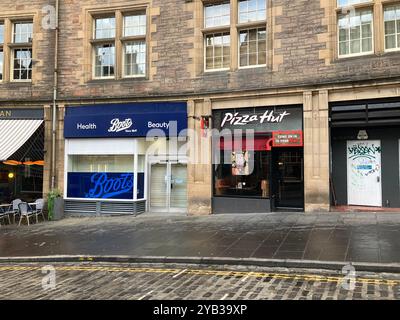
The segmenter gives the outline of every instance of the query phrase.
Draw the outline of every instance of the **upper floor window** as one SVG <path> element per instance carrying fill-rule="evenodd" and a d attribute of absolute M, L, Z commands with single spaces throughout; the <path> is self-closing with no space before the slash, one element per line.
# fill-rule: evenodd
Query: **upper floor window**
<path fill-rule="evenodd" d="M 132 14 L 128 14 L 124 16 L 124 28 L 123 35 L 124 33 L 123 46 L 123 77 L 142 77 L 146 75 L 147 47 L 147 41 L 146 37 L 147 31 L 147 19 L 145 11 L 140 11 Z"/>
<path fill-rule="evenodd" d="M 15 24 L 14 22 L 13 33 L 13 43 L 30 43 L 32 42 L 33 32 L 33 23 L 29 22 L 16 22 Z"/>
<path fill-rule="evenodd" d="M 0 23 L 0 81 L 4 80 L 3 79 L 4 60 L 4 52 L 3 48 L 4 44 L 4 24 L 2 23 Z"/>
<path fill-rule="evenodd" d="M 107 18 L 99 18 L 95 20 L 95 39 L 110 39 L 115 38 L 115 29 L 116 31 L 115 19 L 114 17 L 111 17 Z"/>
<path fill-rule="evenodd" d="M 359 9 L 354 12 L 356 13 L 340 14 L 338 18 L 338 31 L 339 57 L 343 57 L 350 56 L 373 53 L 373 14 L 371 9 Z"/>
<path fill-rule="evenodd" d="M 396 50 L 400 49 L 400 5 L 396 5 L 394 6 L 389 6 L 384 8 L 384 22 L 385 44 L 385 50 Z"/>
<path fill-rule="evenodd" d="M 367 3 L 372 1 L 374 0 L 337 0 L 337 3 L 338 7 L 344 7 L 353 5 L 363 3 Z"/>
<path fill-rule="evenodd" d="M 22 22 L 13 22 L 13 34 L 12 38 L 13 44 L 19 44 L 16 47 L 12 46 L 11 53 L 11 69 L 12 71 L 11 76 L 11 80 L 18 81 L 30 81 L 32 78 L 32 67 L 33 51 L 32 47 L 33 37 L 33 23 L 28 21 Z"/>
<path fill-rule="evenodd" d="M 220 4 L 215 4 L 207 5 L 205 8 L 205 27 L 207 28 L 223 26 L 229 26 L 230 24 L 230 3 L 218 3 Z"/>
<path fill-rule="evenodd" d="M 115 17 L 109 17 L 103 18 L 94 19 L 94 34 L 95 40 L 101 40 L 103 41 L 96 42 L 94 46 L 94 74 L 95 78 L 110 78 L 114 77 L 115 73 Z"/>
<path fill-rule="evenodd" d="M 266 20 L 266 0 L 242 0 L 240 1 L 239 2 L 239 23 L 245 23 L 249 22 Z"/>
<path fill-rule="evenodd" d="M 204 35 L 205 59 L 205 71 L 227 70 L 231 68 L 244 67 L 265 66 L 267 59 L 266 47 L 267 41 L 267 9 L 266 0 L 234 0 L 233 4 L 228 2 L 217 2 L 205 5 L 204 10 L 204 27 L 203 31 Z M 237 13 L 231 18 L 231 4 L 237 6 Z M 234 27 L 237 31 L 235 37 L 231 36 L 231 31 Z M 236 52 L 238 53 L 236 61 L 232 61 L 231 57 L 236 56 Z"/>
<path fill-rule="evenodd" d="M 117 11 L 106 16 L 102 15 L 94 19 L 93 26 L 94 26 L 92 43 L 93 51 L 93 75 L 95 79 L 101 79 L 127 77 L 145 77 L 147 68 L 147 21 L 146 10 L 138 10 L 133 12 L 125 13 Z"/>

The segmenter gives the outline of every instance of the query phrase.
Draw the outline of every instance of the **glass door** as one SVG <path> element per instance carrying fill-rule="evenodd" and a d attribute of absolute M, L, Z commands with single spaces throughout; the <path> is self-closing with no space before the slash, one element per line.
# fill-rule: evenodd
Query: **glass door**
<path fill-rule="evenodd" d="M 171 180 L 170 189 L 170 211 L 176 212 L 187 211 L 187 165 L 180 163 L 170 163 Z"/>
<path fill-rule="evenodd" d="M 150 177 L 150 182 L 149 186 L 150 190 L 150 211 L 157 212 L 187 212 L 187 164 L 178 162 L 169 162 L 159 162 L 151 164 Z"/>
<path fill-rule="evenodd" d="M 303 161 L 303 148 L 274 148 L 273 151 L 272 171 L 273 181 L 273 209 L 287 209 L 304 210 L 304 184 Z"/>

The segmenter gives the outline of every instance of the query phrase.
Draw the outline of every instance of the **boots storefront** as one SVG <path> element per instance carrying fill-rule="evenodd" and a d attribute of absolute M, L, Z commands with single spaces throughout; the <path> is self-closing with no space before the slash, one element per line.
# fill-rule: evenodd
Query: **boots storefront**
<path fill-rule="evenodd" d="M 214 130 L 219 133 L 213 136 L 213 174 L 214 182 L 213 213 L 245 213 L 268 212 L 282 210 L 304 210 L 303 120 L 302 106 L 295 105 L 293 106 L 265 107 L 217 110 L 213 111 Z"/>
<path fill-rule="evenodd" d="M 187 150 L 185 146 L 187 141 L 187 103 L 167 103 L 116 104 L 73 107 L 66 107 L 65 126 L 65 211 L 69 214 L 138 214 L 146 211 L 177 212 L 187 210 Z"/>

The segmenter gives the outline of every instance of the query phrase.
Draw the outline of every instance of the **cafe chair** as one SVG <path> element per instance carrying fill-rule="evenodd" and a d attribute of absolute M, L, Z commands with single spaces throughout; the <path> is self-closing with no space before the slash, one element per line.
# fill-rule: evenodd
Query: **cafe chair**
<path fill-rule="evenodd" d="M 16 220 L 16 216 L 19 215 L 19 209 L 18 205 L 23 202 L 22 201 L 21 199 L 16 199 L 12 201 L 12 203 L 9 208 L 6 212 L 8 215 L 12 215 L 13 217 L 13 222 L 15 225 Z"/>
<path fill-rule="evenodd" d="M 28 227 L 30 224 L 29 219 L 32 217 L 36 217 L 36 222 L 38 222 L 37 216 L 36 214 L 29 205 L 29 204 L 25 202 L 22 202 L 18 204 L 20 217 L 19 225 L 17 226 L 20 226 L 23 218 L 25 217 L 27 221 Z"/>
<path fill-rule="evenodd" d="M 41 215 L 43 219 L 44 222 L 45 220 L 45 218 L 43 210 L 44 206 L 44 199 L 39 199 L 35 201 L 35 209 L 34 211 L 36 216 L 36 220 L 38 223 L 38 216 Z"/>
<path fill-rule="evenodd" d="M 0 221 L 6 219 L 8 219 L 8 223 L 11 224 L 10 216 L 8 212 L 7 211 L 2 209 L 1 207 L 0 210 Z M 1 227 L 1 222 L 0 225 Z"/>

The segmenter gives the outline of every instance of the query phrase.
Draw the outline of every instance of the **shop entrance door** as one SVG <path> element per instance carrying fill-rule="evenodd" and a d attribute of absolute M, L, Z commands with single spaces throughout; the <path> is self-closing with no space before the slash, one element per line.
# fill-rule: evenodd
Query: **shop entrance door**
<path fill-rule="evenodd" d="M 296 148 L 293 147 L 289 148 L 273 148 L 272 155 L 272 210 L 304 210 L 304 182 L 303 159 L 303 148 Z"/>
<path fill-rule="evenodd" d="M 182 162 L 174 161 L 160 161 L 151 164 L 150 175 L 150 181 L 149 185 L 150 191 L 150 211 L 157 212 L 187 212 L 187 164 Z"/>
<path fill-rule="evenodd" d="M 378 140 L 369 140 L 367 141 L 347 141 L 347 173 L 348 205 L 373 206 L 382 207 L 382 195 L 381 172 L 381 142 Z"/>

